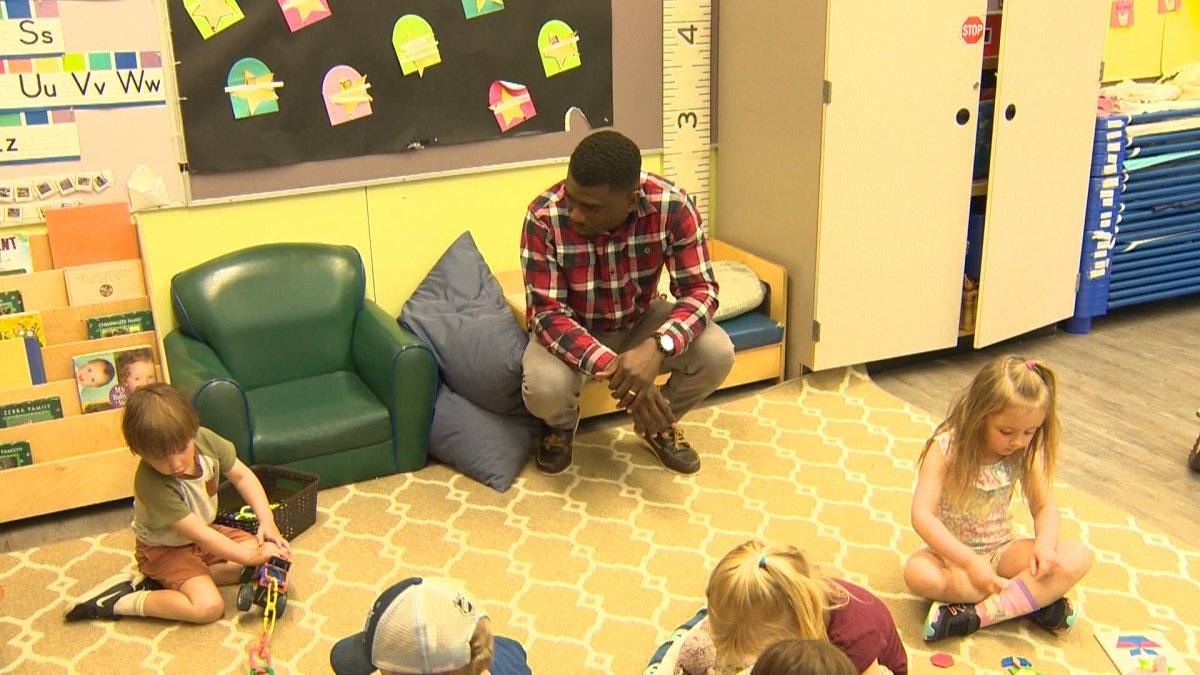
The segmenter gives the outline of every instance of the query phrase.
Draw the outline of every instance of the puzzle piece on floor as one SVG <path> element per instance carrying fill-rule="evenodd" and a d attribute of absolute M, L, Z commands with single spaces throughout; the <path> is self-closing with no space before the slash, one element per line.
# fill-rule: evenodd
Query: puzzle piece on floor
<path fill-rule="evenodd" d="M 1039 671 L 1034 670 L 1030 661 L 1024 657 L 1014 656 L 1009 656 L 1001 660 L 1001 666 L 1007 669 L 1010 675 L 1042 675 Z"/>
<path fill-rule="evenodd" d="M 1146 630 L 1117 630 L 1098 628 L 1094 629 L 1094 635 L 1116 667 L 1118 673 L 1170 673 L 1174 675 L 1191 675 L 1193 671 L 1173 647 L 1162 631 Z"/>
<path fill-rule="evenodd" d="M 948 668 L 954 665 L 955 661 L 951 655 L 946 653 L 939 652 L 934 654 L 930 658 L 932 664 L 940 668 Z"/>

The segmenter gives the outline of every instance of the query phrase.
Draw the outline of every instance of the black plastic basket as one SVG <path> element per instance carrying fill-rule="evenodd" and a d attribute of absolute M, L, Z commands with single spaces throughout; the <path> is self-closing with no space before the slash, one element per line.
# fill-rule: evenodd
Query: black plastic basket
<path fill-rule="evenodd" d="M 254 465 L 251 469 L 261 482 L 269 502 L 278 505 L 273 511 L 276 524 L 284 537 L 290 541 L 315 523 L 317 506 L 316 501 L 319 477 L 315 474 L 269 465 Z M 235 517 L 246 503 L 240 494 L 232 484 L 225 480 L 218 489 L 218 506 L 215 523 L 241 529 L 256 534 L 258 527 L 257 519 L 240 520 Z"/>

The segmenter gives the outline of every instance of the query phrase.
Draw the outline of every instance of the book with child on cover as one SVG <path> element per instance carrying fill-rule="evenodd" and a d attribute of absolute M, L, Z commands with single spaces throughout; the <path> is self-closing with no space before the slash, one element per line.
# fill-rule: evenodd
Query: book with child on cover
<path fill-rule="evenodd" d="M 0 443 L 0 470 L 15 468 L 28 465 L 32 463 L 31 447 L 29 441 L 14 441 L 8 442 Z"/>
<path fill-rule="evenodd" d="M 132 393 L 145 384 L 155 382 L 157 377 L 153 350 L 149 347 L 139 346 L 78 355 L 72 358 L 82 413 L 89 413 L 122 408 Z"/>
<path fill-rule="evenodd" d="M 57 396 L 31 400 L 0 406 L 0 428 L 5 428 L 55 419 L 63 418 L 61 399 Z"/>
<path fill-rule="evenodd" d="M 97 339 L 129 334 L 152 331 L 154 327 L 151 311 L 147 309 L 94 317 L 86 319 L 87 339 Z"/>
<path fill-rule="evenodd" d="M 41 346 L 45 346 L 46 342 L 44 329 L 40 312 L 34 311 L 21 312 L 23 313 L 5 314 L 0 314 L 0 340 L 17 339 L 22 339 L 26 337 L 35 337 Z"/>

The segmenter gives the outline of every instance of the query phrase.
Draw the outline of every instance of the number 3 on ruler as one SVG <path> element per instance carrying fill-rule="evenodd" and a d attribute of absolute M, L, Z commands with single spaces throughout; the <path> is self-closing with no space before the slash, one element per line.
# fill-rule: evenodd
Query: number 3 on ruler
<path fill-rule="evenodd" d="M 711 0 L 663 0 L 663 173 L 688 193 L 704 222 L 708 222 L 711 97 L 710 90 L 711 24 Z"/>

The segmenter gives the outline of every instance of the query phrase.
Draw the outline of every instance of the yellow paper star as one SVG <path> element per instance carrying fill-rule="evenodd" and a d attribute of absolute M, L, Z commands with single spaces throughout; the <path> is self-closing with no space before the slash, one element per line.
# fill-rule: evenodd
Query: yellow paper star
<path fill-rule="evenodd" d="M 190 15 L 205 19 L 214 33 L 218 30 L 218 27 L 222 20 L 227 18 L 236 17 L 238 13 L 224 0 L 199 0 L 192 10 Z"/>
<path fill-rule="evenodd" d="M 485 6 L 490 2 L 493 4 L 503 6 L 504 4 L 504 0 L 476 0 L 477 12 L 482 12 Z"/>
<path fill-rule="evenodd" d="M 278 96 L 275 92 L 274 87 L 268 86 L 273 83 L 274 74 L 270 72 L 255 77 L 250 71 L 243 71 L 245 85 L 234 94 L 246 101 L 251 114 L 253 115 L 260 105 L 266 102 L 278 100 Z"/>
<path fill-rule="evenodd" d="M 567 60 L 574 56 L 577 56 L 577 49 L 575 45 L 578 39 L 577 34 L 573 32 L 565 39 L 561 39 L 557 36 L 549 36 L 549 42 L 542 50 L 543 56 L 553 58 L 558 64 L 559 68 L 565 67 Z"/>
<path fill-rule="evenodd" d="M 502 88 L 500 99 L 492 108 L 494 112 L 499 113 L 504 119 L 505 127 L 510 126 L 513 120 L 519 118 L 524 118 L 524 113 L 521 109 L 521 99 L 526 97 L 514 96 L 506 89 Z"/>
<path fill-rule="evenodd" d="M 301 21 L 306 21 L 311 14 L 315 12 L 324 12 L 328 11 L 320 0 L 291 0 L 288 8 L 298 10 Z"/>
<path fill-rule="evenodd" d="M 331 97 L 332 102 L 342 105 L 348 116 L 352 115 L 355 108 L 364 103 L 370 103 L 373 99 L 366 90 L 371 86 L 366 83 L 365 75 L 356 80 L 342 80 L 340 84 L 343 90 Z"/>

